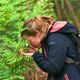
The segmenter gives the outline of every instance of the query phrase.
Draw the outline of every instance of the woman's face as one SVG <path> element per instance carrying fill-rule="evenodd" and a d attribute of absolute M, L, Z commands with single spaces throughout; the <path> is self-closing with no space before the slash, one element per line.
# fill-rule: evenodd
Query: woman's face
<path fill-rule="evenodd" d="M 41 39 L 39 34 L 34 35 L 36 36 L 29 36 L 23 35 L 23 38 L 29 41 L 31 45 L 32 46 L 36 48 L 37 48 L 41 47 L 41 43 L 40 45 Z"/>

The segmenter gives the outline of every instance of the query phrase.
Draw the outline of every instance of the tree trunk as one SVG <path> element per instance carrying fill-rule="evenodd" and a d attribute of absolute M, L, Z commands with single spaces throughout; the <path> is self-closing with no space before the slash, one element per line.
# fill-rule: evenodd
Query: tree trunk
<path fill-rule="evenodd" d="M 69 8 L 69 10 L 72 16 L 73 21 L 76 25 L 77 29 L 78 28 L 80 27 L 80 23 L 78 19 L 75 14 L 74 9 L 73 9 L 71 4 L 70 1 L 71 0 L 65 0 L 68 8 Z"/>
<path fill-rule="evenodd" d="M 58 0 L 54 0 L 54 5 L 56 9 L 55 10 L 59 19 L 61 20 L 62 16 L 60 10 L 59 3 L 58 5 Z"/>
<path fill-rule="evenodd" d="M 63 20 L 68 20 L 67 17 L 66 11 L 64 5 L 64 0 L 61 0 L 61 11 L 63 18 Z"/>

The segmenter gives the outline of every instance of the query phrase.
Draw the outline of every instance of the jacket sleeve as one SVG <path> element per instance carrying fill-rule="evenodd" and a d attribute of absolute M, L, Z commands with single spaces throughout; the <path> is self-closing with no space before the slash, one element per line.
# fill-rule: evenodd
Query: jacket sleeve
<path fill-rule="evenodd" d="M 63 67 L 65 61 L 66 51 L 66 45 L 65 47 L 66 43 L 66 40 L 65 39 L 62 38 L 65 38 L 61 35 L 56 33 L 57 34 L 51 35 L 48 39 L 48 46 L 47 44 L 48 49 L 47 54 L 48 58 L 47 59 L 44 55 L 44 53 L 40 54 L 37 52 L 35 52 L 33 56 L 34 58 L 34 60 L 41 69 L 49 73 L 56 75 L 60 73 Z M 65 40 L 65 44 L 64 41 L 64 40 Z M 59 36 L 56 36 L 57 35 Z"/>

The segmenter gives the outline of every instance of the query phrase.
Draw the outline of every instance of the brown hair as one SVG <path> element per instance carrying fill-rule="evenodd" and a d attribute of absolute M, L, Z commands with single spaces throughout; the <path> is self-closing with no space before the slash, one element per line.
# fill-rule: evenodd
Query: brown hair
<path fill-rule="evenodd" d="M 25 35 L 30 36 L 32 36 L 36 35 L 36 30 L 40 32 L 44 38 L 44 36 L 45 36 L 48 29 L 49 28 L 50 28 L 53 22 L 53 18 L 52 17 L 48 17 L 42 16 L 43 17 L 39 16 L 37 17 L 36 17 L 33 19 L 31 19 L 25 22 L 23 26 L 23 28 L 25 28 L 22 32 L 21 36 Z"/>

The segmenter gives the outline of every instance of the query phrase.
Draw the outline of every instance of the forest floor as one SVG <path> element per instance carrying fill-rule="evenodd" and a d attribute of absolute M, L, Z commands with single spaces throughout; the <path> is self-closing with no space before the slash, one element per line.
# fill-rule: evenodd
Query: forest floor
<path fill-rule="evenodd" d="M 30 65 L 30 68 L 27 73 L 26 71 L 24 74 L 25 80 L 47 80 L 47 76 L 48 74 L 40 69 L 37 65 L 33 63 L 33 64 Z"/>

